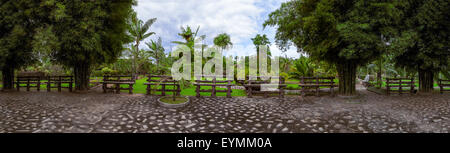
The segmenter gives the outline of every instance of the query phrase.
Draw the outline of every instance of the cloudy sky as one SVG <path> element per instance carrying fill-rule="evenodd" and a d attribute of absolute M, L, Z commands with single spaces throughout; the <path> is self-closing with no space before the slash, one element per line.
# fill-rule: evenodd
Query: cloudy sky
<path fill-rule="evenodd" d="M 176 34 L 180 32 L 180 27 L 188 25 L 194 30 L 200 25 L 199 35 L 206 35 L 205 43 L 212 46 L 214 37 L 221 33 L 226 33 L 230 34 L 233 45 L 234 44 L 233 48 L 227 51 L 227 55 L 241 56 L 245 55 L 256 54 L 256 50 L 251 40 L 257 34 L 266 34 L 272 43 L 271 48 L 272 54 L 284 56 L 277 47 L 274 42 L 275 28 L 270 27 L 263 29 L 262 24 L 268 18 L 268 14 L 278 8 L 284 0 L 138 0 L 138 5 L 134 7 L 138 14 L 138 18 L 145 21 L 151 18 L 157 18 L 156 23 L 149 29 L 157 34 L 150 37 L 146 42 L 151 39 L 155 40 L 159 37 L 162 37 L 164 48 L 169 52 L 175 45 L 170 41 L 182 41 L 181 37 Z M 295 48 L 291 47 L 286 53 L 289 57 L 298 57 L 300 53 L 297 53 Z M 146 48 L 143 44 L 141 47 Z"/>

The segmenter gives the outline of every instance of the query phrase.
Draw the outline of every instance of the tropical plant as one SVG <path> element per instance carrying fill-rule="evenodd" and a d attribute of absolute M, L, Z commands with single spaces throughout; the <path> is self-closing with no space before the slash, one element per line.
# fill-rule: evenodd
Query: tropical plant
<path fill-rule="evenodd" d="M 298 79 L 302 77 L 309 77 L 314 76 L 314 72 L 315 66 L 311 61 L 310 58 L 303 56 L 299 57 L 301 58 L 295 60 L 293 63 L 294 64 L 291 70 L 290 74 L 290 78 L 294 78 Z"/>
<path fill-rule="evenodd" d="M 214 44 L 219 47 L 223 49 L 223 50 L 227 49 L 232 48 L 233 44 L 231 41 L 230 35 L 227 34 L 227 33 L 224 33 L 220 34 L 214 38 Z"/>
<path fill-rule="evenodd" d="M 166 57 L 166 55 L 164 52 L 165 50 L 162 44 L 162 41 L 160 36 L 156 42 L 152 40 L 151 39 L 151 43 L 146 43 L 150 50 L 146 52 L 150 55 L 148 56 L 153 57 L 151 58 L 155 59 L 156 65 L 156 72 L 157 74 L 161 74 L 164 73 L 164 66 L 162 65 L 162 61 L 163 63 Z"/>
<path fill-rule="evenodd" d="M 132 12 L 130 17 L 128 21 L 128 33 L 130 38 L 131 36 L 134 41 L 134 48 L 130 50 L 131 52 L 131 56 L 133 60 L 133 68 L 135 76 L 138 72 L 140 63 L 138 63 L 139 55 L 141 51 L 139 48 L 140 43 L 146 39 L 147 38 L 155 34 L 155 32 L 148 32 L 151 26 L 156 22 L 157 18 L 153 18 L 148 20 L 144 23 L 142 20 L 138 19 L 136 13 Z"/>

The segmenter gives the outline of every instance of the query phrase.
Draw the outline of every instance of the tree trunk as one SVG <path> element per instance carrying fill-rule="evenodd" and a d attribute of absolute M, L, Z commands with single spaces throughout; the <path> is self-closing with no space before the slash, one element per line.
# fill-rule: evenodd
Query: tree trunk
<path fill-rule="evenodd" d="M 2 73 L 3 86 L 3 90 L 10 90 L 14 88 L 14 68 L 10 66 L 7 66 L 3 68 Z"/>
<path fill-rule="evenodd" d="M 339 64 L 338 62 L 337 68 L 339 76 L 339 95 L 346 96 L 352 96 L 356 94 L 355 86 L 356 80 L 356 72 L 357 66 L 355 63 L 349 62 L 340 62 Z"/>
<path fill-rule="evenodd" d="M 380 57 L 379 58 L 378 65 L 379 69 L 378 67 L 377 78 L 377 88 L 381 88 L 382 84 L 382 62 L 383 64 L 382 59 L 384 58 Z"/>
<path fill-rule="evenodd" d="M 89 90 L 90 76 L 90 69 L 89 64 L 85 63 L 82 63 L 74 66 L 75 84 L 75 89 L 78 91 L 85 91 Z"/>
<path fill-rule="evenodd" d="M 434 74 L 433 71 L 429 70 L 427 70 L 419 69 L 419 91 L 422 93 L 432 93 L 434 88 L 433 78 Z"/>

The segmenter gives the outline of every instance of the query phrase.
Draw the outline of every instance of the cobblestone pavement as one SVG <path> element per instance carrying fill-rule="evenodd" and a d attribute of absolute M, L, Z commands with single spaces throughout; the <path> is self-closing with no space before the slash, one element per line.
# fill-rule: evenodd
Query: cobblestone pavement
<path fill-rule="evenodd" d="M 384 96 L 361 90 L 358 97 L 349 99 L 324 95 L 320 97 L 307 97 L 304 101 L 300 102 L 297 97 L 288 97 L 283 99 L 273 98 L 247 98 L 243 97 L 233 98 L 200 98 L 190 97 L 192 103 L 184 108 L 170 109 L 160 107 L 156 101 L 157 97 L 140 95 L 91 93 L 81 94 L 72 93 L 20 92 L 0 93 L 0 133 L 7 132 L 83 132 L 122 132 L 129 133 L 133 132 L 168 133 L 197 133 L 208 132 L 221 133 L 225 132 L 238 133 L 296 133 L 353 132 L 362 133 L 380 132 L 385 133 L 396 132 L 441 132 L 448 133 L 450 128 L 450 94 L 428 96 L 420 95 Z"/>

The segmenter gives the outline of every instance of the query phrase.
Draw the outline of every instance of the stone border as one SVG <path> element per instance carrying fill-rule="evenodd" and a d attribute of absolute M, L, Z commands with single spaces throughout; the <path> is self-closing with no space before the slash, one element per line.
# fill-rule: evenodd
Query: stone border
<path fill-rule="evenodd" d="M 184 103 L 178 104 L 168 104 L 161 101 L 161 100 L 159 99 L 164 98 L 168 96 L 163 96 L 165 97 L 161 97 L 157 99 L 158 102 L 160 106 L 168 108 L 180 108 L 185 106 L 189 104 L 190 104 L 190 100 L 188 96 L 183 96 L 188 100 Z"/>

